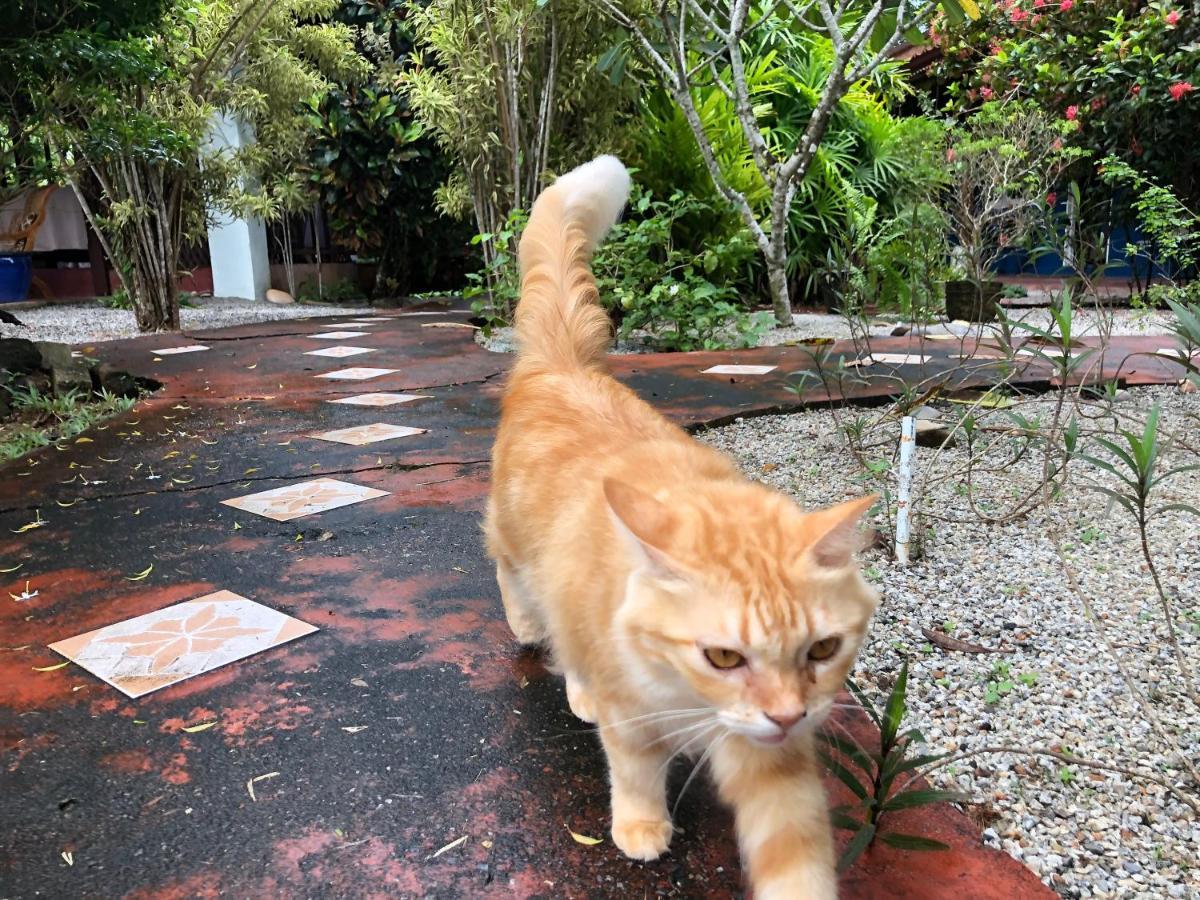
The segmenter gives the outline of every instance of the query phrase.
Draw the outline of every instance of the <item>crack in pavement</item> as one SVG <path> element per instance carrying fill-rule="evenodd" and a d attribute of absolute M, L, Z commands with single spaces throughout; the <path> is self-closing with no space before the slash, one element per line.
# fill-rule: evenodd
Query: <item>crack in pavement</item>
<path fill-rule="evenodd" d="M 491 463 L 488 459 L 456 460 L 410 464 L 396 463 L 323 471 L 316 471 L 294 475 L 266 475 L 232 479 L 191 486 L 187 485 L 155 490 L 149 489 L 107 493 L 79 499 L 69 506 L 142 496 L 190 493 L 237 484 L 247 484 L 266 481 L 291 481 L 386 470 L 401 472 L 410 472 L 447 466 L 468 467 Z M 30 505 L 0 508 L 0 515 L 9 513 L 34 511 L 43 508 L 47 504 L 30 504 Z"/>

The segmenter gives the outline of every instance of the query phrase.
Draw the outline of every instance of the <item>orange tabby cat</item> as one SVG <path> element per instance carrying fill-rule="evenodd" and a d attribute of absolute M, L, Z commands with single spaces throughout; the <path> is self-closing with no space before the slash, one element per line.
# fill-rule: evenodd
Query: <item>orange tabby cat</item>
<path fill-rule="evenodd" d="M 575 716 L 598 725 L 611 774 L 612 840 L 629 857 L 650 861 L 666 851 L 673 832 L 665 797 L 669 762 L 680 753 L 707 761 L 721 796 L 735 811 L 738 838 L 757 900 L 813 900 L 837 896 L 832 837 L 814 749 L 814 732 L 835 702 L 878 600 L 854 564 L 858 520 L 875 498 L 869 497 L 808 513 L 787 498 L 743 477 L 726 457 L 688 437 L 604 371 L 611 330 L 589 268 L 591 254 L 626 202 L 630 178 L 618 159 L 603 156 L 558 179 L 536 202 L 520 245 L 522 296 L 515 316 L 520 351 L 503 401 L 485 529 L 509 624 L 523 643 L 548 642 Z"/>

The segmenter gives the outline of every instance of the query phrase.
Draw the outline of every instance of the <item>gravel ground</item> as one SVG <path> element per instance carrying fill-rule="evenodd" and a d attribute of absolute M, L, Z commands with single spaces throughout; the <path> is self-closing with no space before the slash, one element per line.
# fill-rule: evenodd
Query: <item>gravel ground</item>
<path fill-rule="evenodd" d="M 1055 506 L 1002 526 L 983 524 L 968 509 L 961 477 L 929 482 L 915 494 L 922 509 L 937 513 L 922 557 L 906 570 L 878 548 L 864 551 L 865 572 L 882 590 L 883 600 L 857 670 L 860 683 L 885 693 L 903 655 L 910 659 L 910 721 L 926 735 L 930 752 L 959 752 L 989 745 L 1068 749 L 1082 758 L 1157 773 L 1180 785 L 1170 746 L 1150 727 L 1064 575 L 1047 535 L 1053 528 L 1079 572 L 1079 583 L 1162 722 L 1192 760 L 1200 759 L 1200 711 L 1186 698 L 1130 516 L 1118 509 L 1107 515 L 1105 497 L 1084 487 L 1098 472 L 1082 464 Z M 989 753 L 931 773 L 935 786 L 965 791 L 975 799 L 967 810 L 984 831 L 985 841 L 1014 855 L 1065 897 L 1200 897 L 1200 826 L 1191 810 L 1157 784 L 1023 755 Z M 702 439 L 734 456 L 747 472 L 813 506 L 828 504 L 871 489 L 842 441 L 833 413 L 825 410 L 739 421 L 707 433 Z M 1154 520 L 1151 537 L 1163 582 L 1179 601 L 1184 650 L 1193 672 L 1200 670 L 1200 520 L 1171 511 Z M 1155 399 L 1163 403 L 1162 426 L 1194 441 L 1200 425 L 1200 396 L 1171 387 L 1139 389 L 1123 394 L 1115 409 L 1128 426 L 1138 428 Z M 974 489 L 984 508 L 998 514 L 1020 491 L 1037 485 L 1040 463 L 1031 458 L 1001 472 L 975 474 Z M 918 448 L 917 471 L 952 472 L 967 459 L 961 447 L 942 452 Z M 942 650 L 926 642 L 922 625 L 1005 653 L 975 654 Z M 1159 503 L 1200 499 L 1200 473 L 1190 472 L 1163 484 Z M 890 422 L 873 454 L 890 460 L 895 424 Z M 880 415 L 880 410 L 845 410 L 843 416 Z M 1192 462 L 1181 449 L 1170 463 Z"/>
<path fill-rule="evenodd" d="M 1094 336 L 1101 333 L 1101 325 L 1107 326 L 1107 318 L 1111 315 L 1111 335 L 1147 335 L 1167 333 L 1174 320 L 1173 314 L 1158 312 L 1137 312 L 1126 309 L 1111 310 L 1103 317 L 1091 310 L 1075 310 L 1074 333 L 1078 336 Z M 847 320 L 840 315 L 823 313 L 794 313 L 792 327 L 767 329 L 760 336 L 756 346 L 779 346 L 814 338 L 848 339 L 853 336 Z M 488 337 L 479 332 L 476 339 L 480 345 L 495 352 L 513 352 L 512 328 L 497 328 Z M 1049 326 L 1050 318 L 1047 309 L 1009 309 L 1010 318 L 1044 329 Z M 901 322 L 898 318 L 869 320 L 867 331 L 871 337 L 890 336 Z M 947 333 L 964 334 L 979 328 L 960 322 L 930 324 L 925 333 Z M 649 352 L 650 348 L 635 334 L 630 340 L 619 340 L 614 352 L 621 353 Z M 757 313 L 765 319 L 770 320 L 770 313 Z"/>
<path fill-rule="evenodd" d="M 53 304 L 31 309 L 14 310 L 13 314 L 24 323 L 25 327 L 3 325 L 4 336 L 73 344 L 133 337 L 139 334 L 131 310 L 106 309 L 94 301 L 76 304 Z M 200 298 L 193 299 L 194 308 L 184 308 L 181 312 L 183 330 L 196 330 L 259 322 L 327 316 L 356 315 L 373 312 L 370 307 L 305 304 L 276 305 L 262 301 L 253 301 L 231 298 Z"/>

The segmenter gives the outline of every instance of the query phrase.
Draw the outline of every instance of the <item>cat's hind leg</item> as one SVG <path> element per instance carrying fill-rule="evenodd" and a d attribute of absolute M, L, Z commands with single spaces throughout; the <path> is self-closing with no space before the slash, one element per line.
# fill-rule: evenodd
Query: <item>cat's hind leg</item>
<path fill-rule="evenodd" d="M 527 594 L 515 569 L 502 556 L 496 559 L 496 575 L 508 624 L 517 640 L 523 645 L 535 645 L 544 641 L 547 636 L 546 630 L 533 601 Z"/>

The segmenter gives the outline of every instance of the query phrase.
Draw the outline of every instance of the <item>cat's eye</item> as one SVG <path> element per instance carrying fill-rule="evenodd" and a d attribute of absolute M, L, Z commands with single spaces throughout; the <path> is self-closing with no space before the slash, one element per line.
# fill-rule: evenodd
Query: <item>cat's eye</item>
<path fill-rule="evenodd" d="M 727 670 L 737 668 L 746 664 L 746 658 L 737 651 L 725 648 L 708 648 L 703 651 L 709 663 L 718 669 Z"/>
<path fill-rule="evenodd" d="M 837 651 L 840 647 L 841 641 L 840 637 L 832 636 L 813 643 L 808 652 L 808 659 L 814 661 L 822 661 L 830 659 Z"/>

